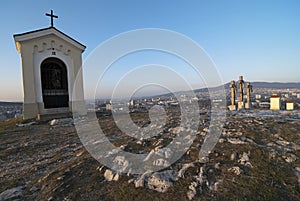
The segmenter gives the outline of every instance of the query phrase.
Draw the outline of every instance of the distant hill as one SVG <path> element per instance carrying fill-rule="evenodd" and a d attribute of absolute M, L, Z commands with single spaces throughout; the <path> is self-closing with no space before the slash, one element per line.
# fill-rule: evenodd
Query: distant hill
<path fill-rule="evenodd" d="M 260 88 L 275 89 L 292 89 L 299 88 L 300 90 L 300 82 L 286 82 L 288 83 L 282 82 L 251 82 L 251 86 L 252 85 L 254 89 Z M 212 90 L 217 91 L 222 89 L 223 86 L 227 92 L 229 90 L 230 82 L 229 82 L 225 84 L 220 86 L 209 88 Z M 193 91 L 196 93 L 201 93 L 208 92 L 208 88 L 200 88 Z M 165 93 L 167 94 L 153 95 L 148 97 L 152 98 L 150 97 L 156 97 L 161 96 L 159 97 L 166 96 L 172 96 L 173 93 Z M 181 91 L 177 93 L 184 92 L 185 91 Z M 246 83 L 245 86 L 246 88 Z"/>
<path fill-rule="evenodd" d="M 300 82 L 290 82 L 286 83 L 282 82 L 251 82 L 251 86 L 252 85 L 254 89 L 260 88 L 273 89 L 294 89 L 299 88 L 300 90 Z M 223 86 L 219 86 L 210 88 L 210 89 L 215 90 L 220 90 L 224 87 L 226 91 L 229 91 L 230 87 L 229 88 L 230 84 L 229 82 L 223 85 Z M 197 93 L 208 92 L 208 88 L 202 88 L 198 89 L 193 90 Z M 167 95 L 169 95 L 168 93 Z M 245 86 L 246 88 L 246 85 Z"/>
<path fill-rule="evenodd" d="M 286 83 L 280 82 L 254 82 L 252 83 L 253 87 L 258 88 L 273 88 L 277 89 L 292 88 L 290 89 L 295 88 L 299 88 L 300 90 L 300 82 L 290 82 Z"/>
<path fill-rule="evenodd" d="M 286 82 L 288 83 L 282 82 L 251 82 L 251 84 L 253 87 L 254 88 L 262 88 L 279 89 L 292 89 L 299 88 L 300 90 L 300 82 Z M 229 82 L 223 85 L 226 90 L 229 89 L 230 84 Z M 203 91 L 207 91 L 207 88 L 201 88 L 203 89 L 199 89 L 195 90 L 196 92 Z M 212 88 L 214 89 L 219 89 L 222 87 L 220 86 L 216 87 Z"/>
<path fill-rule="evenodd" d="M 253 87 L 254 88 L 260 88 L 279 89 L 294 89 L 299 88 L 300 90 L 300 82 L 251 82 L 251 84 Z M 21 102 L 8 102 L 0 101 L 0 106 L 17 105 L 15 106 L 24 104 Z M 172 96 L 173 93 L 167 93 L 165 94 L 159 94 L 147 96 L 142 96 L 145 98 L 149 98 L 161 96 Z M 202 92 L 208 92 L 208 88 L 198 88 L 200 89 L 196 89 L 193 91 L 197 93 Z M 225 90 L 229 90 L 230 82 L 227 83 L 223 85 L 225 89 Z M 216 90 L 219 90 L 223 87 L 221 86 L 217 86 L 219 87 L 214 87 L 210 89 Z M 94 101 L 93 98 L 92 101 Z M 142 97 L 137 97 L 140 98 Z"/>
<path fill-rule="evenodd" d="M 300 90 L 300 82 L 286 82 L 288 83 L 280 82 L 251 82 L 251 84 L 253 87 L 254 88 L 267 88 L 280 89 L 284 89 L 291 88 L 289 89 L 299 88 Z M 224 84 L 225 89 L 229 89 L 229 84 L 231 83 L 228 83 Z"/>
<path fill-rule="evenodd" d="M 13 105 L 18 106 L 22 106 L 23 103 L 21 102 L 8 102 L 0 101 L 0 106 L 12 106 Z"/>

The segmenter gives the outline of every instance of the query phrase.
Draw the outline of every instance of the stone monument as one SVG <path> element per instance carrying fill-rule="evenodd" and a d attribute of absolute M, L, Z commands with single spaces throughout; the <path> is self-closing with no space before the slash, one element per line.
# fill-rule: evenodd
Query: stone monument
<path fill-rule="evenodd" d="M 229 110 L 236 110 L 236 106 L 235 102 L 236 96 L 236 90 L 237 92 L 236 84 L 234 80 L 232 80 L 230 84 L 231 94 L 231 105 L 228 106 Z"/>
<path fill-rule="evenodd" d="M 252 85 L 249 83 L 251 82 L 247 82 L 246 84 L 247 90 L 246 92 L 247 96 L 247 101 L 245 105 L 246 110 L 247 109 L 251 109 L 252 108 L 251 99 L 251 94 L 253 91 Z"/>
<path fill-rule="evenodd" d="M 239 86 L 239 96 L 238 103 L 236 106 L 235 102 L 237 90 L 236 82 L 234 80 L 230 82 L 231 96 L 231 105 L 228 106 L 229 111 L 230 110 L 234 110 L 238 109 L 238 110 L 246 108 L 247 109 L 251 109 L 252 106 L 251 101 L 251 94 L 253 91 L 252 85 L 248 82 L 246 83 L 247 89 L 246 93 L 247 97 L 247 101 L 245 104 L 244 95 L 244 85 L 245 83 L 243 79 L 243 76 L 239 76 L 238 84 Z"/>
<path fill-rule="evenodd" d="M 55 28 L 53 24 L 53 18 L 59 18 L 53 14 L 52 9 L 50 14 L 45 14 L 51 18 L 51 26 L 47 28 L 36 30 L 29 32 L 13 35 L 17 50 L 21 55 L 23 83 L 23 93 L 24 97 L 23 108 L 23 119 L 39 118 L 41 116 L 57 116 L 65 114 L 70 115 L 71 112 L 82 115 L 86 113 L 83 90 L 83 78 L 81 69 L 82 63 L 82 54 L 86 47 L 64 33 Z M 75 79 L 76 81 L 76 93 L 73 91 Z M 76 107 L 76 111 L 72 110 L 72 106 Z"/>
<path fill-rule="evenodd" d="M 243 76 L 240 76 L 238 81 L 239 87 L 239 92 L 240 94 L 238 104 L 238 109 L 243 109 L 244 107 L 244 83 Z"/>

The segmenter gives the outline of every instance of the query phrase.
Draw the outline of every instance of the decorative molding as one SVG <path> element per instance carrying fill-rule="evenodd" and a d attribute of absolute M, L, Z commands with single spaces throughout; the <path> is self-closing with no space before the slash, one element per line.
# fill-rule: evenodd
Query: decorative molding
<path fill-rule="evenodd" d="M 35 44 L 33 47 L 33 53 L 41 53 L 45 51 L 56 51 L 61 52 L 66 55 L 71 55 L 71 49 L 70 49 L 65 46 L 61 44 L 58 45 L 55 40 L 51 40 L 50 44 L 46 42 L 44 42 L 41 44 Z"/>
<path fill-rule="evenodd" d="M 71 44 L 82 51 L 82 52 L 84 51 L 86 47 L 75 40 L 68 36 L 62 32 L 53 27 L 48 28 L 29 32 L 27 33 L 14 35 L 14 39 L 16 43 L 16 46 L 19 52 L 19 45 L 18 43 L 29 40 L 34 39 L 41 37 L 50 35 L 54 35 L 62 39 L 68 43 Z"/>

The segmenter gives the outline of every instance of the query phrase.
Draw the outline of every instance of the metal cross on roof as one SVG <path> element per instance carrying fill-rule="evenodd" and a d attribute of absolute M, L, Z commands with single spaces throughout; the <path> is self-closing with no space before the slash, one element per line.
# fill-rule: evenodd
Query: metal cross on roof
<path fill-rule="evenodd" d="M 47 16 L 51 17 L 51 27 L 53 27 L 54 26 L 53 22 L 53 18 L 57 18 L 59 17 L 53 14 L 53 10 L 52 9 L 50 14 L 46 13 L 46 17 Z"/>

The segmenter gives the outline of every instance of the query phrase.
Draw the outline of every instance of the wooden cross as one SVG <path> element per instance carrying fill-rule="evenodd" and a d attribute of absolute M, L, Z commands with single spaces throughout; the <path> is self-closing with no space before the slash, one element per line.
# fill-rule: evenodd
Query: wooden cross
<path fill-rule="evenodd" d="M 53 22 L 53 18 L 58 18 L 58 16 L 54 15 L 53 16 L 53 11 L 52 9 L 50 14 L 46 13 L 46 17 L 47 16 L 51 17 L 51 27 L 55 26 L 54 25 Z"/>

